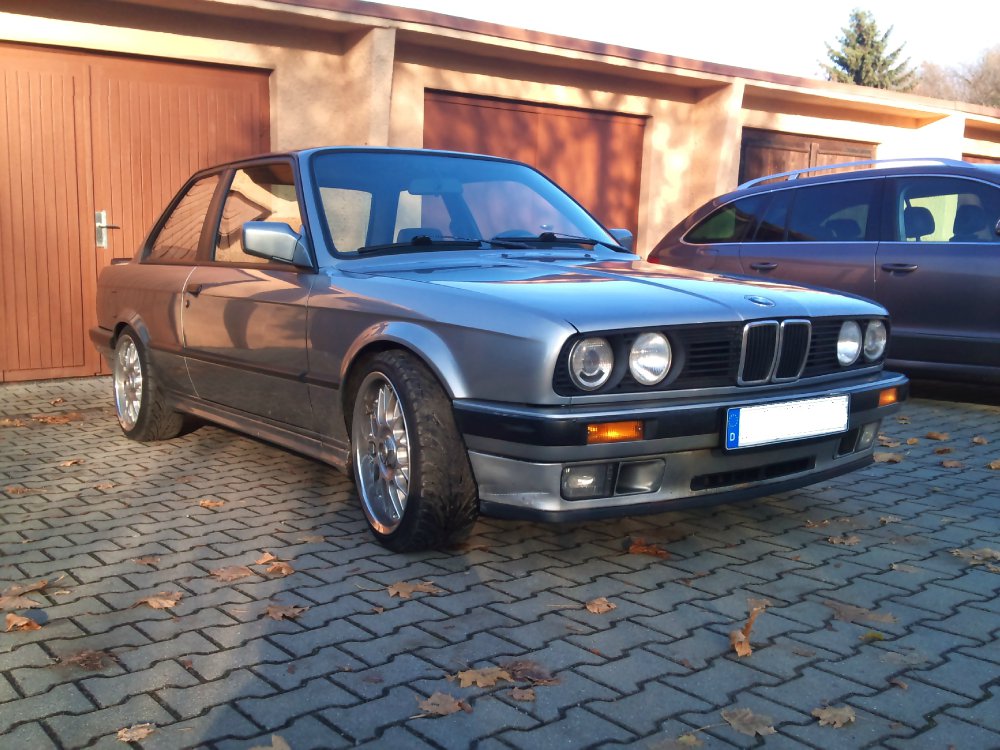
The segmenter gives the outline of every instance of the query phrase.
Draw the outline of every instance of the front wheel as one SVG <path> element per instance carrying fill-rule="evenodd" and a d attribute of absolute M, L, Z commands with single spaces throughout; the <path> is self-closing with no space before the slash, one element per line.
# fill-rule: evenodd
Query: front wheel
<path fill-rule="evenodd" d="M 378 542 L 395 551 L 412 551 L 443 547 L 466 539 L 478 515 L 478 498 L 466 450 L 455 424 L 450 400 L 432 373 L 414 356 L 402 351 L 386 351 L 372 357 L 355 377 L 352 423 L 352 460 L 355 483 L 368 523 Z"/>
<path fill-rule="evenodd" d="M 146 350 L 139 337 L 131 328 L 127 328 L 118 337 L 114 351 L 113 378 L 116 414 L 123 432 L 127 437 L 139 441 L 151 441 L 168 439 L 180 435 L 185 425 L 184 415 L 169 408 L 164 399 Z"/>

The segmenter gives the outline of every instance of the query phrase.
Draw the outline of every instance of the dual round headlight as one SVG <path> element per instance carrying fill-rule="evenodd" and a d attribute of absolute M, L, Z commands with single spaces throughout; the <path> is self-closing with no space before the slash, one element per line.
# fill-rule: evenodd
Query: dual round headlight
<path fill-rule="evenodd" d="M 869 362 L 876 361 L 884 355 L 887 342 L 887 331 L 884 322 L 877 320 L 867 321 L 863 334 L 860 323 L 853 321 L 845 321 L 841 327 L 837 343 L 837 357 L 839 364 L 846 367 L 855 363 L 863 353 L 865 360 Z"/>
<path fill-rule="evenodd" d="M 578 388 L 588 391 L 597 390 L 607 383 L 614 369 L 614 354 L 611 344 L 602 337 L 588 337 L 579 341 L 572 347 L 569 358 L 569 370 L 572 381 Z M 629 369 L 634 379 L 642 385 L 651 386 L 661 382 L 669 372 L 672 361 L 672 351 L 668 340 L 662 333 L 641 333 L 632 344 L 628 357 Z"/>

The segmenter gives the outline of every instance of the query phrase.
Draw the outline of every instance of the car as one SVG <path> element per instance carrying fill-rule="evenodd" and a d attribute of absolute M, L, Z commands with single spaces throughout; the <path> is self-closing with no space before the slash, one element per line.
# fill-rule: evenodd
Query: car
<path fill-rule="evenodd" d="M 380 543 L 397 552 L 449 546 L 466 537 L 479 513 L 509 518 L 570 521 L 661 511 L 746 498 L 795 488 L 870 464 L 880 422 L 907 397 L 908 380 L 882 369 L 889 324 L 884 307 L 837 294 L 768 283 L 755 284 L 646 263 L 628 249 L 630 232 L 606 229 L 553 182 L 528 165 L 500 158 L 434 151 L 336 147 L 269 155 L 199 171 L 179 190 L 133 258 L 107 267 L 99 277 L 97 324 L 90 337 L 112 365 L 115 412 L 125 436 L 142 442 L 179 436 L 194 419 L 217 423 L 298 451 L 351 473 L 369 528 Z"/>
<path fill-rule="evenodd" d="M 846 163 L 793 171 L 756 179 L 703 205 L 665 235 L 649 254 L 649 261 L 675 266 L 834 289 L 873 299 L 886 307 L 894 324 L 887 365 L 915 376 L 986 383 L 1000 381 L 1000 166 L 941 159 L 911 159 Z"/>

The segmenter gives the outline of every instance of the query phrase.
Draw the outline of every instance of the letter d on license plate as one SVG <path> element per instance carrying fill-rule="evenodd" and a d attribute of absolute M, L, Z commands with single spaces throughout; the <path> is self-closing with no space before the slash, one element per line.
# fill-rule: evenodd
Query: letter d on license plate
<path fill-rule="evenodd" d="M 849 397 L 845 395 L 834 396 L 752 406 L 728 408 L 724 441 L 726 449 L 738 449 L 791 441 L 847 431 Z"/>

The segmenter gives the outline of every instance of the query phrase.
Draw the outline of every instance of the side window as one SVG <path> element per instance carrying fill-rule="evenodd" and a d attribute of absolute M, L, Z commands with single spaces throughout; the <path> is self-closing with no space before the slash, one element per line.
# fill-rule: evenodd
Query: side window
<path fill-rule="evenodd" d="M 242 245 L 242 225 L 249 221 L 268 221 L 278 223 L 286 223 L 296 232 L 300 232 L 302 223 L 297 198 L 292 167 L 287 163 L 275 163 L 248 167 L 236 171 L 225 201 L 216 241 L 214 261 L 247 264 L 265 264 L 268 260 L 246 254 Z"/>
<path fill-rule="evenodd" d="M 876 180 L 851 180 L 795 189 L 788 221 L 787 241 L 862 241 L 866 239 L 877 185 Z"/>
<path fill-rule="evenodd" d="M 910 242 L 1000 242 L 994 228 L 1000 215 L 1000 191 L 997 187 L 971 180 L 947 177 L 900 178 L 896 183 L 896 225 L 898 241 Z"/>
<path fill-rule="evenodd" d="M 765 195 L 754 195 L 726 205 L 714 212 L 690 230 L 684 238 L 685 242 L 693 244 L 728 243 L 741 241 L 749 228 L 753 223 L 766 197 Z"/>
<path fill-rule="evenodd" d="M 753 242 L 783 242 L 785 238 L 786 226 L 791 200 L 794 190 L 780 190 L 772 194 L 771 200 L 759 223 L 753 238 Z"/>
<path fill-rule="evenodd" d="M 154 262 L 194 262 L 207 212 L 219 181 L 219 175 L 215 174 L 201 179 L 193 183 L 175 207 L 154 239 L 144 260 Z"/>

